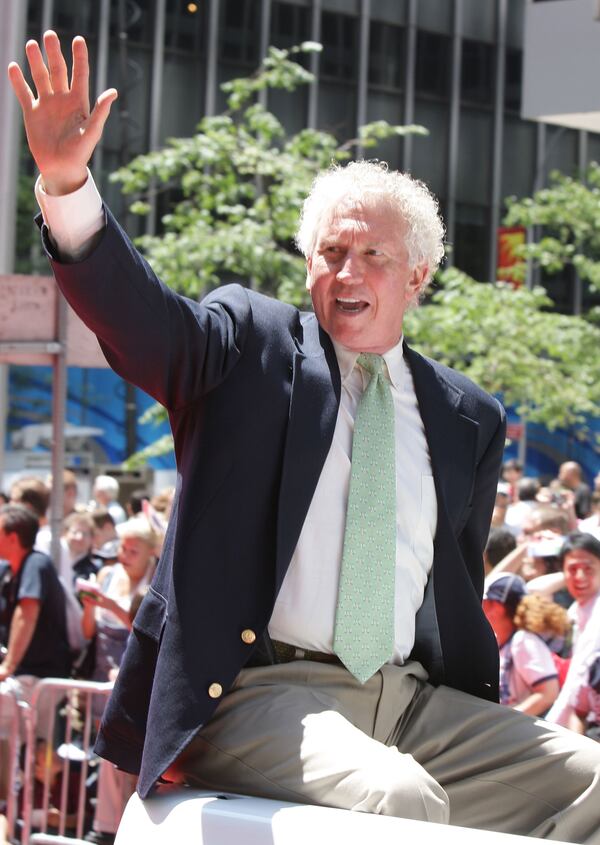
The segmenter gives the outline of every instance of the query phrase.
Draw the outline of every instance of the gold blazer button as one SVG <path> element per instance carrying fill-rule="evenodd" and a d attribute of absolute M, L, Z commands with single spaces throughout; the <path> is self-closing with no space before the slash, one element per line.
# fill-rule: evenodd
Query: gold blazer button
<path fill-rule="evenodd" d="M 256 640 L 256 634 L 253 630 L 249 629 L 244 629 L 241 634 L 242 641 L 246 644 L 253 644 Z"/>
<path fill-rule="evenodd" d="M 223 689 L 220 684 L 215 682 L 210 685 L 208 689 L 208 693 L 211 698 L 215 699 L 220 697 L 223 693 Z"/>

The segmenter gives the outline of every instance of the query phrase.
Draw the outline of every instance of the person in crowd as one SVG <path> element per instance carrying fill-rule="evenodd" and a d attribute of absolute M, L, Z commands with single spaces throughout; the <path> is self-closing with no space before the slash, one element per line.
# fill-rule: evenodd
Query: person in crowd
<path fill-rule="evenodd" d="M 113 368 L 160 400 L 169 411 L 179 464 L 177 489 L 160 564 L 136 618 L 96 747 L 119 766 L 140 773 L 137 790 L 145 799 L 161 776 L 221 789 L 358 810 L 583 841 L 599 835 L 600 748 L 584 737 L 554 730 L 496 702 L 499 650 L 481 607 L 484 552 L 506 433 L 501 406 L 465 377 L 416 353 L 403 339 L 403 314 L 418 301 L 443 255 L 443 229 L 435 201 L 425 186 L 376 162 L 355 162 L 320 173 L 304 205 L 297 240 L 304 255 L 313 315 L 234 284 L 219 288 L 199 303 L 179 296 L 160 283 L 103 206 L 86 168 L 117 92 L 105 92 L 90 113 L 87 97 L 89 70 L 85 40 L 75 39 L 71 81 L 57 35 L 45 34 L 46 64 L 36 41 L 25 48 L 38 95 L 34 96 L 17 64 L 10 64 L 10 78 L 23 110 L 30 147 L 42 174 L 36 191 L 43 208 L 43 238 L 59 285 L 75 309 L 97 335 Z"/>
<path fill-rule="evenodd" d="M 0 559 L 8 562 L 11 577 L 3 589 L 2 604 L 3 628 L 8 632 L 0 667 L 0 694 L 10 694 L 30 704 L 34 689 L 40 678 L 51 677 L 67 677 L 70 670 L 70 650 L 67 635 L 64 593 L 49 556 L 33 549 L 39 524 L 31 508 L 18 504 L 9 504 L 0 508 Z M 0 737 L 2 744 L 0 759 L 0 783 L 4 791 L 9 781 L 8 760 L 6 745 L 8 733 L 13 727 L 4 711 L 0 707 Z M 38 732 L 43 734 L 51 716 L 52 701 L 46 695 L 38 701 Z"/>
<path fill-rule="evenodd" d="M 529 540 L 533 538 L 541 539 L 543 535 L 547 536 L 551 534 L 555 537 L 564 538 L 574 527 L 566 509 L 558 504 L 549 503 L 541 504 L 537 503 L 526 515 L 522 524 L 522 531 L 518 541 Z"/>
<path fill-rule="evenodd" d="M 22 505 L 9 504 L 0 508 L 0 558 L 8 561 L 12 576 L 7 612 L 9 618 L 7 651 L 0 665 L 0 682 L 11 676 L 17 679 L 25 698 L 39 677 L 67 677 L 70 666 L 69 649 L 66 634 L 64 595 L 50 558 L 42 553 L 33 550 L 39 523 L 30 509 Z"/>
<path fill-rule="evenodd" d="M 594 653 L 600 649 L 600 541 L 591 535 L 573 531 L 566 539 L 560 553 L 560 558 L 567 588 L 575 601 L 568 610 L 573 626 L 573 648 L 570 666 L 565 682 L 556 701 L 547 715 L 549 721 L 568 727 L 574 710 L 574 698 L 585 677 L 589 661 Z"/>
<path fill-rule="evenodd" d="M 562 508 L 555 504 L 537 504 L 530 511 L 523 524 L 518 543 L 496 564 L 492 573 L 486 575 L 486 581 L 502 572 L 512 572 L 520 575 L 528 582 L 536 580 L 534 592 L 548 591 L 548 596 L 561 605 L 569 607 L 573 600 L 566 591 L 563 577 L 553 578 L 550 584 L 537 579 L 550 573 L 562 572 L 562 565 L 559 560 L 558 556 L 570 523 L 568 516 Z"/>
<path fill-rule="evenodd" d="M 495 528 L 506 528 L 505 520 L 507 509 L 510 503 L 510 485 L 504 482 L 499 482 L 498 484 L 495 502 L 491 520 L 491 526 Z"/>
<path fill-rule="evenodd" d="M 569 728 L 600 742 L 600 649 L 592 654 L 585 668 L 580 685 L 573 693 L 573 710 L 569 722 Z"/>
<path fill-rule="evenodd" d="M 118 549 L 118 535 L 113 517 L 106 508 L 96 508 L 90 512 L 94 524 L 93 535 L 93 554 L 104 559 L 111 559 L 116 558 L 116 553 Z"/>
<path fill-rule="evenodd" d="M 501 561 L 516 548 L 517 544 L 513 533 L 505 528 L 499 528 L 491 527 L 483 556 L 485 572 L 486 577 L 489 576 L 497 565 Z"/>
<path fill-rule="evenodd" d="M 78 504 L 78 484 L 76 475 L 72 470 L 66 469 L 63 472 L 63 519 L 65 519 L 70 515 L 78 510 L 83 510 L 83 506 Z M 47 476 L 46 483 L 50 491 L 52 489 L 52 475 Z"/>
<path fill-rule="evenodd" d="M 576 461 L 568 461 L 560 465 L 558 479 L 561 485 L 574 493 L 574 502 L 575 512 L 578 519 L 584 519 L 589 516 L 591 509 L 591 490 L 589 486 L 583 479 L 583 472 L 581 467 Z"/>
<path fill-rule="evenodd" d="M 126 521 L 119 528 L 118 563 L 101 569 L 96 578 L 91 580 L 81 595 L 84 610 L 82 622 L 83 632 L 87 639 L 96 638 L 96 665 L 91 680 L 108 681 L 110 669 L 119 667 L 131 626 L 129 614 L 131 601 L 134 595 L 150 581 L 154 571 L 157 537 L 144 517 Z"/>
<path fill-rule="evenodd" d="M 523 476 L 523 464 L 517 459 L 511 458 L 502 463 L 501 474 L 502 481 L 509 485 L 510 499 L 512 504 L 519 502 L 518 493 L 518 483 Z"/>
<path fill-rule="evenodd" d="M 569 627 L 569 621 L 565 609 L 540 596 L 528 596 L 525 581 L 518 575 L 508 573 L 500 576 L 487 585 L 483 600 L 484 611 L 494 631 L 498 642 L 500 657 L 500 702 L 533 716 L 540 716 L 547 712 L 559 693 L 558 673 L 552 653 L 543 636 L 564 637 Z"/>
<path fill-rule="evenodd" d="M 119 482 L 114 477 L 107 475 L 99 475 L 94 480 L 92 493 L 93 499 L 91 506 L 92 510 L 98 507 L 102 507 L 108 510 L 114 521 L 115 525 L 125 522 L 127 518 L 126 512 L 118 501 L 119 491 Z"/>
<path fill-rule="evenodd" d="M 96 582 L 91 582 L 81 596 L 84 605 L 83 632 L 86 638 L 96 637 L 96 658 L 91 680 L 98 681 L 113 680 L 119 667 L 132 624 L 131 606 L 138 593 L 143 592 L 149 583 L 154 572 L 157 537 L 143 516 L 128 520 L 119 527 L 120 541 L 117 564 L 101 569 Z M 116 772 L 109 762 L 101 761 L 98 797 L 92 832 L 85 838 L 100 845 L 110 845 L 114 838 L 125 804 L 135 788 L 135 781 L 129 776 Z M 93 710 L 96 718 L 100 718 L 103 699 L 95 697 Z"/>
<path fill-rule="evenodd" d="M 51 538 L 50 528 L 47 517 L 47 513 L 50 501 L 50 489 L 41 478 L 33 476 L 21 477 L 10 486 L 10 503 L 21 504 L 30 508 L 38 520 L 39 528 L 36 540 L 35 549 L 48 554 L 50 550 Z"/>
<path fill-rule="evenodd" d="M 149 501 L 151 497 L 148 492 L 142 489 L 139 489 L 132 492 L 127 500 L 125 510 L 126 508 L 127 517 L 131 518 L 143 513 L 143 507 L 144 501 Z"/>
<path fill-rule="evenodd" d="M 580 521 L 577 529 L 582 532 L 591 534 L 600 540 L 600 491 L 595 491 L 592 493 L 591 502 L 592 512 L 590 516 Z"/>
<path fill-rule="evenodd" d="M 518 501 L 510 505 L 507 510 L 505 520 L 506 526 L 518 537 L 522 532 L 522 527 L 526 518 L 537 505 L 536 498 L 540 485 L 537 478 L 529 477 L 523 477 L 517 483 L 517 495 Z"/>
<path fill-rule="evenodd" d="M 64 826 L 72 835 L 76 826 L 81 784 L 81 769 L 70 765 L 67 776 L 63 761 L 55 749 L 44 739 L 38 738 L 36 742 L 33 769 L 32 812 L 31 822 L 34 829 L 41 829 L 43 818 L 46 818 L 50 835 L 56 835 L 61 821 L 60 809 L 63 803 L 63 788 L 65 792 L 65 807 Z M 19 795 L 20 816 L 23 817 L 24 805 L 24 788 Z M 87 793 L 84 805 L 85 814 L 91 818 L 91 807 Z M 48 792 L 46 813 L 44 813 L 46 788 Z"/>
<path fill-rule="evenodd" d="M 101 564 L 93 549 L 95 523 L 91 514 L 74 512 L 65 519 L 64 526 L 65 531 L 63 541 L 68 557 L 68 567 L 66 571 L 61 573 L 67 582 L 74 587 L 75 580 L 79 577 L 86 578 L 97 574 Z"/>

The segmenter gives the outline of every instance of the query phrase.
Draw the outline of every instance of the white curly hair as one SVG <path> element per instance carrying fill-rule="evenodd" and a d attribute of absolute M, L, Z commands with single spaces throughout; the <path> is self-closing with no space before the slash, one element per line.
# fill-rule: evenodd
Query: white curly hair
<path fill-rule="evenodd" d="M 377 161 L 353 161 L 344 166 L 334 165 L 317 176 L 304 203 L 296 236 L 296 243 L 301 253 L 308 259 L 315 247 L 319 228 L 325 216 L 340 204 L 354 203 L 388 208 L 406 225 L 405 242 L 409 255 L 411 267 L 427 266 L 427 271 L 423 287 L 427 284 L 444 256 L 444 227 L 439 212 L 438 202 L 425 184 L 403 173 L 389 169 L 386 163 Z"/>

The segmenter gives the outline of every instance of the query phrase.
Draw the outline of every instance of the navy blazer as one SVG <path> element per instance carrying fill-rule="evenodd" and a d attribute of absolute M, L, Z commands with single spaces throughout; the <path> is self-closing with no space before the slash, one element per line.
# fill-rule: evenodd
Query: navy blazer
<path fill-rule="evenodd" d="M 168 409 L 174 437 L 178 476 L 172 514 L 156 576 L 138 612 L 113 695 L 107 705 L 97 746 L 98 752 L 129 772 L 139 772 L 138 791 L 143 798 L 210 716 L 219 701 L 208 694 L 215 682 L 226 691 L 261 642 L 332 440 L 340 397 L 340 374 L 332 343 L 314 316 L 235 284 L 219 288 L 198 304 L 163 286 L 107 211 L 107 227 L 91 256 L 76 264 L 54 261 L 46 230 L 43 234 L 58 284 L 73 308 L 97 335 L 110 365 L 124 378 L 146 390 Z M 500 403 L 459 374 L 406 348 L 430 453 L 439 509 L 433 565 L 422 606 L 417 615 L 414 657 L 423 663 L 433 684 L 443 683 L 489 699 L 497 697 L 499 651 L 481 608 L 483 577 L 482 551 L 487 539 L 504 442 L 505 419 Z M 255 644 L 246 644 L 240 634 L 250 628 L 259 635 Z"/>

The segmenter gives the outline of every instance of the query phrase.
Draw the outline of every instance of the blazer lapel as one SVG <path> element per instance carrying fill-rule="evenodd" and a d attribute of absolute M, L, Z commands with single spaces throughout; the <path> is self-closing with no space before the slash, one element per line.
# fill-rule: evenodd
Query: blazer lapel
<path fill-rule="evenodd" d="M 438 503 L 438 519 L 442 512 L 446 513 L 455 529 L 463 516 L 468 515 L 468 507 L 471 501 L 475 474 L 477 444 L 479 423 L 464 413 L 462 407 L 463 391 L 455 385 L 450 383 L 433 363 L 405 345 L 405 352 L 413 377 L 416 395 L 429 449 Z"/>
<path fill-rule="evenodd" d="M 319 327 L 315 316 L 311 314 L 303 318 L 303 337 L 294 356 L 290 410 L 285 446 L 278 508 L 276 576 L 275 595 L 277 595 L 293 553 L 333 438 L 341 392 L 341 380 L 335 352 L 329 338 Z"/>

